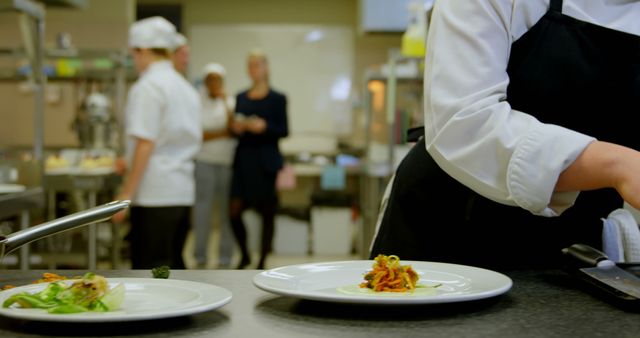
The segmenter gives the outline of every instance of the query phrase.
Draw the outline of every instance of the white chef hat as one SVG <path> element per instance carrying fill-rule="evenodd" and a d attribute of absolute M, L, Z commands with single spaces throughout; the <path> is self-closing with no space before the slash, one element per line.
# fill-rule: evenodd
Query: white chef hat
<path fill-rule="evenodd" d="M 226 73 L 226 72 L 225 68 L 221 65 L 217 63 L 208 63 L 203 69 L 203 76 L 205 77 L 209 75 L 210 74 L 216 74 L 223 78 L 225 77 Z"/>
<path fill-rule="evenodd" d="M 188 41 L 186 37 L 182 34 L 177 32 L 174 37 L 174 49 L 177 49 L 182 46 L 186 45 Z"/>
<path fill-rule="evenodd" d="M 129 30 L 129 46 L 133 48 L 162 48 L 173 49 L 175 45 L 176 27 L 171 23 L 162 17 L 156 16 L 154 17 L 146 18 L 133 23 Z"/>

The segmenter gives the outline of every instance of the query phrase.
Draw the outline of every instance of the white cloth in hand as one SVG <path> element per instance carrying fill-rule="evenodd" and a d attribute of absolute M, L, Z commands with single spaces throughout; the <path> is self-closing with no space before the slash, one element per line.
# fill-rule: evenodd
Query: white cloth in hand
<path fill-rule="evenodd" d="M 621 208 L 615 210 L 609 214 L 607 218 L 603 220 L 603 248 L 606 255 L 614 262 L 640 262 L 640 229 L 635 219 L 629 210 Z"/>

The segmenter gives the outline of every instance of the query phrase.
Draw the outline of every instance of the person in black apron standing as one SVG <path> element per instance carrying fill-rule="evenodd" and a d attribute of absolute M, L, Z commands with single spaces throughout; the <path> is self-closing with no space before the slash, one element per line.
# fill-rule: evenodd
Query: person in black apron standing
<path fill-rule="evenodd" d="M 495 269 L 556 267 L 561 257 L 561 249 L 575 243 L 583 243 L 601 249 L 602 218 L 624 205 L 620 192 L 612 187 L 581 191 L 573 205 L 556 217 L 535 215 L 525 208 L 498 203 L 477 193 L 448 174 L 439 166 L 427 150 L 424 137 L 416 144 L 398 167 L 370 254 L 371 259 L 379 254 L 394 254 L 405 260 L 437 261 L 472 265 Z M 508 80 L 506 100 L 512 109 L 531 115 L 542 123 L 560 126 L 608 142 L 640 150 L 640 138 L 634 116 L 640 112 L 640 36 L 579 20 L 563 13 L 563 0 L 551 0 L 547 13 L 511 44 L 507 68 Z M 436 2 L 433 16 L 437 17 L 440 3 Z M 427 44 L 437 52 L 438 45 Z M 637 207 L 637 201 L 626 201 Z M 628 6 L 640 6 L 640 2 Z M 483 10 L 492 6 L 487 3 Z"/>

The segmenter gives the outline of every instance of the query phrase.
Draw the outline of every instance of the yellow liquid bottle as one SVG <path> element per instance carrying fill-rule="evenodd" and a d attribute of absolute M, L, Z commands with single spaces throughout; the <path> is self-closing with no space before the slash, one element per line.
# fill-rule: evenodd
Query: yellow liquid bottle
<path fill-rule="evenodd" d="M 424 57 L 426 50 L 426 37 L 427 31 L 426 14 L 423 5 L 419 3 L 412 3 L 410 7 L 411 19 L 406 31 L 403 34 L 402 39 L 401 54 L 406 57 Z"/>

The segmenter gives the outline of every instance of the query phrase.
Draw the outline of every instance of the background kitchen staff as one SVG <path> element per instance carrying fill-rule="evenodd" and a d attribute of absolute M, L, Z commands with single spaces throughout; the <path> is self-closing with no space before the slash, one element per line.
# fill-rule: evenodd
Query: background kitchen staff
<path fill-rule="evenodd" d="M 243 268 L 250 264 L 251 260 L 247 245 L 246 229 L 242 219 L 242 213 L 248 208 L 255 208 L 262 216 L 261 256 L 257 268 L 261 270 L 271 249 L 274 232 L 274 223 L 277 206 L 276 177 L 283 164 L 283 159 L 278 143 L 280 139 L 288 135 L 287 100 L 286 96 L 270 87 L 268 63 L 265 55 L 262 51 L 256 50 L 250 53 L 247 60 L 248 72 L 252 82 L 251 88 L 238 94 L 236 98 L 236 112 L 245 119 L 234 119 L 232 130 L 237 136 L 239 140 L 234 159 L 230 206 L 230 213 L 232 228 L 241 249 L 242 257 L 238 267 Z"/>
<path fill-rule="evenodd" d="M 436 1 L 429 32 L 425 74 L 425 136 L 399 166 L 371 255 L 379 253 L 397 254 L 404 259 L 438 260 L 487 266 L 510 267 L 553 265 L 558 263 L 561 248 L 577 242 L 601 247 L 602 218 L 623 205 L 622 197 L 633 206 L 640 207 L 640 158 L 636 119 L 640 101 L 640 1 L 580 0 L 530 0 L 524 1 L 502 0 L 458 1 Z"/>
<path fill-rule="evenodd" d="M 203 68 L 204 87 L 201 94 L 202 110 L 203 143 L 202 148 L 196 156 L 196 201 L 194 209 L 194 222 L 195 242 L 194 255 L 198 267 L 205 268 L 208 263 L 208 246 L 211 228 L 213 205 L 217 206 L 215 215 L 219 225 L 219 247 L 218 268 L 230 268 L 234 245 L 234 241 L 229 218 L 229 200 L 232 172 L 232 164 L 237 140 L 233 138 L 229 130 L 233 120 L 235 101 L 234 96 L 227 96 L 224 87 L 225 68 L 217 63 L 210 63 Z"/>
<path fill-rule="evenodd" d="M 131 26 L 129 33 L 129 41 L 135 66 L 140 75 L 128 93 L 126 109 L 125 131 L 127 136 L 126 153 L 129 170 L 118 199 L 131 199 L 133 205 L 130 210 L 131 232 L 130 236 L 132 268 L 151 268 L 161 265 L 168 265 L 173 268 L 184 268 L 182 252 L 187 231 L 190 225 L 190 210 L 195 198 L 193 158 L 200 148 L 202 133 L 200 123 L 200 104 L 197 92 L 175 69 L 170 59 L 172 51 L 175 47 L 175 26 L 159 16 L 138 21 Z M 122 213 L 114 216 L 114 221 L 120 221 L 125 217 Z"/>
<path fill-rule="evenodd" d="M 180 33 L 176 33 L 175 38 L 175 48 L 173 52 L 172 59 L 173 64 L 175 69 L 181 74 L 186 75 L 190 59 L 190 48 L 188 44 L 188 41 L 184 35 Z"/>

